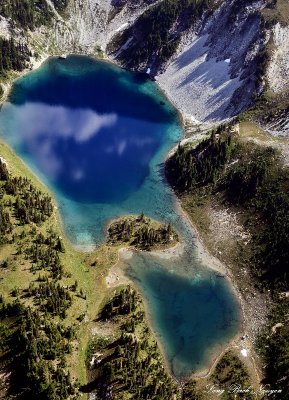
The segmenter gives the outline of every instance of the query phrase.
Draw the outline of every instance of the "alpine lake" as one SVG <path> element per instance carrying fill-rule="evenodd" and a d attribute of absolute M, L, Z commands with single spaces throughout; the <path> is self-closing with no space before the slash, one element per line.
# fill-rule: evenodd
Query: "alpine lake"
<path fill-rule="evenodd" d="M 241 317 L 240 306 L 228 280 L 204 262 L 197 248 L 195 232 L 180 210 L 175 196 L 164 177 L 163 168 L 166 155 L 181 139 L 183 133 L 177 112 L 160 90 L 156 84 L 142 75 L 126 71 L 108 62 L 95 60 L 89 57 L 72 55 L 64 59 L 50 58 L 39 68 L 16 80 L 9 97 L 0 112 L 0 127 L 1 137 L 49 189 L 56 199 L 66 235 L 75 246 L 88 251 L 104 241 L 108 221 L 127 214 L 144 214 L 161 222 L 171 223 L 179 234 L 183 249 L 182 253 L 165 257 L 145 252 L 134 252 L 120 261 L 127 275 L 139 289 L 145 301 L 147 315 L 168 366 L 175 377 L 181 378 L 209 367 L 214 353 L 224 348 L 239 331 Z"/>

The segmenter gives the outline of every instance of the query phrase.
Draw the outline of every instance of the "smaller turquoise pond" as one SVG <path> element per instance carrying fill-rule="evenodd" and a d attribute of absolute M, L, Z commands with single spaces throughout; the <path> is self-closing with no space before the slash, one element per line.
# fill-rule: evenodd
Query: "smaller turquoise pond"
<path fill-rule="evenodd" d="M 128 270 L 128 274 L 138 285 L 146 301 L 148 314 L 156 333 L 158 340 L 164 351 L 169 366 L 175 376 L 180 378 L 188 375 L 193 371 L 205 370 L 212 363 L 212 359 L 221 351 L 237 331 L 239 321 L 238 304 L 228 286 L 228 282 L 220 275 L 204 269 L 196 256 L 192 259 L 187 256 L 175 257 L 169 260 L 139 254 L 125 260 L 124 265 Z"/>
<path fill-rule="evenodd" d="M 239 325 L 239 307 L 227 281 L 203 264 L 195 248 L 196 240 L 190 226 L 178 211 L 175 197 L 164 178 L 162 166 L 167 153 L 183 136 L 176 111 L 159 90 L 156 84 L 137 74 L 131 73 L 104 61 L 98 61 L 82 56 L 71 56 L 64 60 L 51 58 L 38 69 L 17 80 L 14 85 L 8 101 L 3 106 L 0 113 L 0 128 L 1 136 L 49 188 L 56 198 L 64 228 L 69 238 L 75 245 L 90 248 L 104 241 L 106 226 L 111 219 L 127 214 L 138 214 L 142 212 L 160 221 L 171 222 L 181 235 L 185 247 L 181 256 L 168 258 L 142 253 L 121 261 L 127 273 L 139 288 L 145 300 L 148 314 L 164 355 L 172 372 L 179 378 L 209 365 L 212 353 L 223 346 L 237 333 Z"/>

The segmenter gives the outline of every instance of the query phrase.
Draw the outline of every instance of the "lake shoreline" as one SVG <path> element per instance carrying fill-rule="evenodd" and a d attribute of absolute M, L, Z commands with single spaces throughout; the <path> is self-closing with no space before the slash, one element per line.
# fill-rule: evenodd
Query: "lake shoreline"
<path fill-rule="evenodd" d="M 30 67 L 28 67 L 21 71 L 14 71 L 12 72 L 16 75 L 8 79 L 6 83 L 2 83 L 2 86 L 4 91 L 2 96 L 0 99 L 0 108 L 7 100 L 11 91 L 11 89 L 15 81 L 20 78 L 37 69 L 51 57 L 55 57 L 53 55 L 43 54 L 40 58 L 36 60 L 33 56 L 29 66 Z"/>

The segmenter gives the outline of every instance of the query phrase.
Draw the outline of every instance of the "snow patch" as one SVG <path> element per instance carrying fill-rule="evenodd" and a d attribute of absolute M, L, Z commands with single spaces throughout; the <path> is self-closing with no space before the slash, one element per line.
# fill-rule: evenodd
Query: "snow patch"
<path fill-rule="evenodd" d="M 131 42 L 133 41 L 133 37 L 130 37 L 124 44 L 117 52 L 115 55 L 116 59 L 120 53 L 124 50 L 128 48 Z"/>
<path fill-rule="evenodd" d="M 119 32 L 123 30 L 128 26 L 128 22 L 127 22 L 123 24 L 115 30 L 115 32 Z"/>
<path fill-rule="evenodd" d="M 198 121 L 211 122 L 224 118 L 226 109 L 229 105 L 232 96 L 236 89 L 241 86 L 239 78 L 231 79 L 229 67 L 228 63 L 224 61 L 219 61 L 214 57 L 207 59 L 209 48 L 206 44 L 208 38 L 208 34 L 198 37 L 197 34 L 188 46 L 186 46 L 173 62 L 168 66 L 165 72 L 157 77 L 157 81 L 168 96 L 183 113 L 191 116 Z"/>
<path fill-rule="evenodd" d="M 242 349 L 241 352 L 240 352 L 243 357 L 248 357 L 248 350 L 246 349 Z"/>

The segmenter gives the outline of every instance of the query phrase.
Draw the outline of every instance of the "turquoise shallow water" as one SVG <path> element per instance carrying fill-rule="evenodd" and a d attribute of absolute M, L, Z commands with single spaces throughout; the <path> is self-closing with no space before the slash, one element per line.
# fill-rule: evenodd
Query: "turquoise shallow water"
<path fill-rule="evenodd" d="M 205 270 L 196 266 L 196 259 L 191 261 L 195 264 L 188 274 L 180 273 L 180 269 L 191 264 L 189 259 L 184 257 L 171 261 L 158 260 L 154 257 L 139 255 L 125 262 L 128 267 L 128 274 L 139 286 L 146 301 L 148 314 L 153 325 L 157 327 L 156 331 L 158 340 L 164 350 L 170 368 L 176 377 L 183 377 L 197 371 L 205 369 L 209 366 L 216 352 L 220 351 L 236 331 L 238 324 L 237 303 L 228 289 L 228 282 L 219 275 Z"/>
<path fill-rule="evenodd" d="M 106 62 L 96 61 L 87 57 L 71 56 L 65 60 L 51 59 L 39 69 L 17 80 L 7 103 L 2 108 L 0 115 L 0 130 L 3 138 L 52 191 L 56 197 L 66 234 L 75 245 L 92 246 L 104 240 L 105 228 L 110 219 L 126 214 L 144 213 L 161 221 L 171 222 L 181 235 L 184 243 L 184 252 L 179 258 L 165 259 L 145 253 L 134 254 L 132 258 L 122 261 L 130 277 L 138 286 L 146 301 L 148 313 L 166 359 L 173 373 L 179 377 L 186 375 L 209 364 L 211 353 L 229 340 L 236 334 L 239 324 L 239 307 L 227 281 L 203 265 L 196 252 L 194 234 L 188 222 L 177 212 L 176 199 L 163 177 L 162 166 L 166 154 L 181 138 L 182 132 L 176 111 L 159 90 L 155 84 L 139 75 L 128 72 Z"/>

